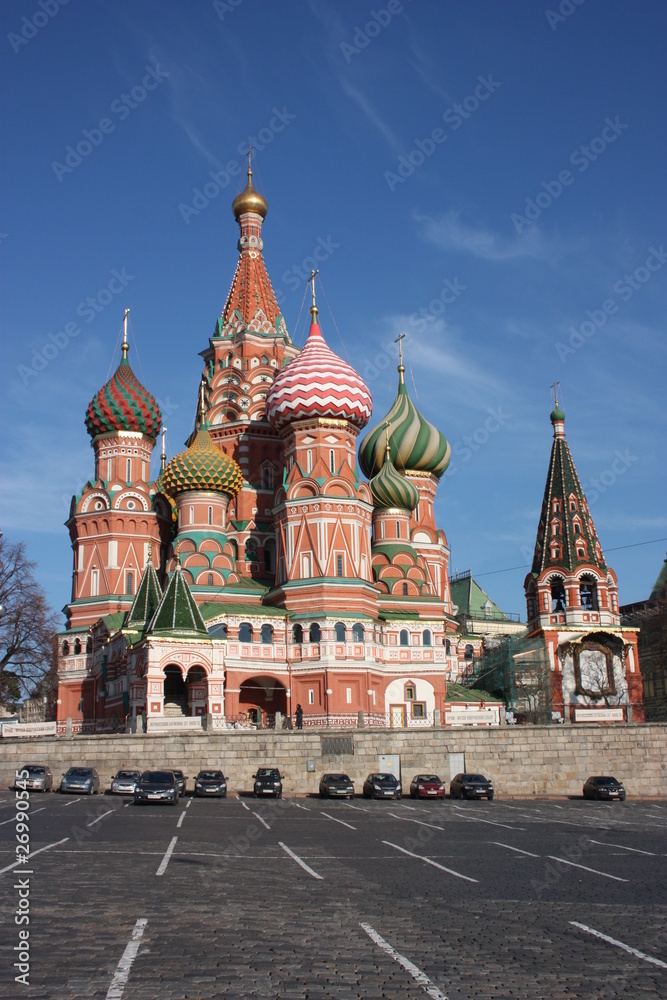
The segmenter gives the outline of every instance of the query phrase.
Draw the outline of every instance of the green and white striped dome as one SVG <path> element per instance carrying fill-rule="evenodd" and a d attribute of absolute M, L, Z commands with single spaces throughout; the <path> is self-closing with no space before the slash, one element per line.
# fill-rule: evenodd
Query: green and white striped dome
<path fill-rule="evenodd" d="M 408 511 L 413 511 L 419 500 L 419 490 L 406 476 L 399 474 L 390 460 L 385 461 L 379 473 L 371 479 L 369 483 L 375 509 L 385 509 L 396 508 Z"/>

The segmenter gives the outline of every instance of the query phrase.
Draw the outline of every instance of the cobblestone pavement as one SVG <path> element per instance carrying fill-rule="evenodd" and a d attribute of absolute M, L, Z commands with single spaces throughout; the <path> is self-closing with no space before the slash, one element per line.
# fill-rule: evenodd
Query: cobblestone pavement
<path fill-rule="evenodd" d="M 31 797 L 31 861 L 0 873 L 0 996 L 7 998 L 207 1000 L 211 998 L 374 998 L 522 998 L 655 998 L 667 996 L 667 803 L 661 802 L 592 803 L 580 800 L 465 802 L 322 802 L 316 798 L 265 802 L 233 796 L 226 800 L 181 799 L 177 807 L 136 807 L 127 800 L 100 796 L 90 799 L 49 794 Z M 25 871 L 29 871 L 29 986 L 15 981 L 20 926 L 14 922 Z M 13 792 L 0 792 L 0 870 L 16 861 Z"/>

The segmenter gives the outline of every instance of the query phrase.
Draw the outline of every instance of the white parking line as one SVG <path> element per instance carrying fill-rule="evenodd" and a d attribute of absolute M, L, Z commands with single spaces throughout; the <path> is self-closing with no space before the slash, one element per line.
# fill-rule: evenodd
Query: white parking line
<path fill-rule="evenodd" d="M 619 948 L 645 961 L 667 970 L 667 963 L 653 957 L 649 956 L 638 950 L 601 932 L 575 921 L 569 921 L 570 924 Z"/>
<path fill-rule="evenodd" d="M 395 813 L 389 813 L 388 815 L 406 822 L 410 822 L 444 832 L 445 828 L 439 826 L 414 819 L 407 817 L 403 817 Z"/>
<path fill-rule="evenodd" d="M 185 808 L 188 809 L 191 805 L 193 800 L 191 799 L 186 803 Z"/>
<path fill-rule="evenodd" d="M 421 860 L 443 871 L 461 879 L 478 884 L 478 880 L 467 876 L 454 870 L 450 869 L 427 857 L 416 854 L 391 842 L 382 841 L 385 845 L 390 846 L 403 853 L 414 858 Z"/>
<path fill-rule="evenodd" d="M 595 844 L 609 847 L 618 848 L 640 854 L 650 856 L 658 856 L 652 852 L 645 851 L 637 849 L 623 845 L 613 844 L 604 842 L 600 842 L 589 838 L 589 842 Z"/>
<path fill-rule="evenodd" d="M 77 804 L 81 801 L 83 801 L 80 799 L 74 799 L 64 804 L 63 807 L 67 807 L 73 805 L 73 804 Z"/>
<path fill-rule="evenodd" d="M 133 804 L 133 800 L 129 800 L 131 801 L 125 802 L 123 807 L 126 808 Z"/>
<path fill-rule="evenodd" d="M 12 816 L 10 819 L 0 822 L 0 826 L 13 822 L 16 822 L 16 816 Z M 30 813 L 28 818 L 35 815 L 37 813 L 43 811 L 47 807 L 42 807 L 39 809 L 35 810 Z"/>
<path fill-rule="evenodd" d="M 177 824 L 177 828 L 181 827 L 186 814 L 185 809 L 181 814 L 178 820 Z"/>
<path fill-rule="evenodd" d="M 249 806 L 237 795 L 237 798 L 242 806 L 248 811 L 251 811 Z"/>
<path fill-rule="evenodd" d="M 264 820 L 262 816 L 256 812 L 253 811 L 253 815 L 262 823 L 267 830 L 271 829 L 268 823 Z"/>
<path fill-rule="evenodd" d="M 289 855 L 306 871 L 313 877 L 318 880 L 323 880 L 323 876 L 317 873 L 311 868 L 282 842 L 279 842 L 279 846 Z"/>
<path fill-rule="evenodd" d="M 515 852 L 531 857 L 535 858 L 539 858 L 540 856 L 524 850 L 499 842 L 491 842 L 491 843 L 508 849 Z"/>
<path fill-rule="evenodd" d="M 558 862 L 590 872 L 620 882 L 628 882 L 628 880 L 581 865 L 572 862 L 562 858 L 548 855 L 547 857 Z"/>
<path fill-rule="evenodd" d="M 97 823 L 102 819 L 113 812 L 113 810 L 108 810 L 86 825 L 87 827 L 91 827 Z"/>
<path fill-rule="evenodd" d="M 374 929 L 370 924 L 364 923 L 360 923 L 362 928 L 374 942 L 403 967 L 433 1000 L 447 1000 L 447 998 L 423 972 L 407 958 L 398 952 L 384 939 Z"/>
<path fill-rule="evenodd" d="M 28 856 L 28 860 L 30 860 L 37 855 L 43 852 L 66 842 L 71 838 L 66 837 L 56 842 L 45 846 L 33 852 Z M 0 870 L 0 874 L 4 873 L 18 866 L 23 862 L 16 861 L 13 863 Z"/>
<path fill-rule="evenodd" d="M 169 846 L 156 872 L 156 876 L 162 876 L 166 869 L 178 839 L 178 837 L 174 836 L 171 841 Z"/>
<path fill-rule="evenodd" d="M 357 828 L 323 811 L 322 815 L 338 823 L 347 827 L 352 830 L 356 830 Z"/>
<path fill-rule="evenodd" d="M 296 807 L 305 811 L 310 811 L 309 807 L 306 807 L 296 802 L 292 804 Z"/>
<path fill-rule="evenodd" d="M 140 944 L 147 922 L 147 918 L 139 918 L 136 922 L 131 939 L 128 943 L 120 960 L 106 996 L 106 1000 L 121 1000 L 133 963 L 136 958 Z"/>
<path fill-rule="evenodd" d="M 457 806 L 453 806 L 454 809 L 467 814 L 465 818 L 473 822 L 479 822 L 504 828 L 514 830 L 525 832 L 525 828 L 521 828 L 493 821 L 486 820 L 479 817 L 474 817 L 468 814 L 468 811 Z"/>
<path fill-rule="evenodd" d="M 348 802 L 344 802 L 343 804 L 348 808 L 352 809 L 357 811 L 368 812 L 368 809 L 354 805 Z"/>

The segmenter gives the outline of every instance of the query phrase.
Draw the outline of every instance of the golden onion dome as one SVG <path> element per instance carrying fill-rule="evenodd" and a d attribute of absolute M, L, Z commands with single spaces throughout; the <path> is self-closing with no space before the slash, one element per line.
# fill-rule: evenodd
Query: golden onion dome
<path fill-rule="evenodd" d="M 237 222 L 241 215 L 250 212 L 260 215 L 263 220 L 267 216 L 268 206 L 266 199 L 258 192 L 254 188 L 252 181 L 252 171 L 249 167 L 248 172 L 248 180 L 246 188 L 241 193 L 237 195 L 232 204 L 232 209 Z"/>
<path fill-rule="evenodd" d="M 206 428 L 201 425 L 187 450 L 175 456 L 167 465 L 162 476 L 162 490 L 167 496 L 174 497 L 186 491 L 210 491 L 224 493 L 231 498 L 239 494 L 243 481 L 242 471 L 236 461 L 228 456 L 214 444 Z"/>

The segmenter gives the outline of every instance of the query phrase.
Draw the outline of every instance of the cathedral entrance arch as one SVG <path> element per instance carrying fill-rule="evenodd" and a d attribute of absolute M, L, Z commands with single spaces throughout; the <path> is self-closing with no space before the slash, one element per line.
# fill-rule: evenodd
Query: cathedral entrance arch
<path fill-rule="evenodd" d="M 188 693 L 181 667 L 176 665 L 170 665 L 164 668 L 164 716 L 171 716 L 188 715 Z"/>
<path fill-rule="evenodd" d="M 287 691 L 285 685 L 269 674 L 248 678 L 240 685 L 239 694 L 239 712 L 246 715 L 251 722 L 264 726 L 273 724 L 273 719 L 276 712 L 280 712 L 284 717 L 287 712 Z M 261 716 L 261 724 L 258 718 L 258 712 Z"/>
<path fill-rule="evenodd" d="M 206 714 L 206 710 L 208 691 L 207 675 L 204 669 L 200 666 L 194 666 L 189 669 L 186 677 L 186 681 L 188 705 L 188 714 L 194 716 L 200 716 Z"/>

